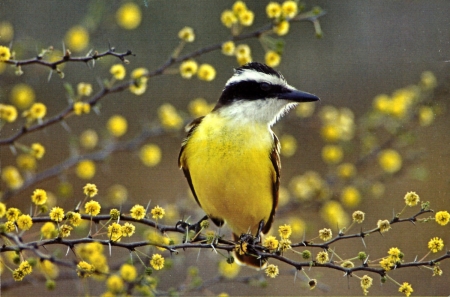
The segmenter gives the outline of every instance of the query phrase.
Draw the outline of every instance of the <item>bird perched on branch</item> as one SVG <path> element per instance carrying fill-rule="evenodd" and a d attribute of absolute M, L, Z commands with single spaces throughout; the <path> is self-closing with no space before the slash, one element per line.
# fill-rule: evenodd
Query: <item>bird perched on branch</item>
<path fill-rule="evenodd" d="M 188 133 L 183 143 L 179 156 L 179 165 L 186 177 L 195 199 L 215 225 L 221 226 L 226 222 L 231 229 L 236 240 L 243 234 L 250 232 L 254 235 L 260 229 L 264 235 L 270 230 L 277 205 L 281 167 L 279 154 L 280 150 L 278 138 L 271 129 L 272 125 L 291 109 L 301 102 L 310 102 L 320 100 L 315 95 L 300 91 L 289 85 L 281 74 L 264 64 L 253 62 L 236 69 L 233 76 L 227 81 L 221 96 L 213 110 L 208 115 L 196 119 L 187 127 Z M 236 254 L 237 259 L 244 264 L 261 267 L 261 261 L 254 256 Z"/>

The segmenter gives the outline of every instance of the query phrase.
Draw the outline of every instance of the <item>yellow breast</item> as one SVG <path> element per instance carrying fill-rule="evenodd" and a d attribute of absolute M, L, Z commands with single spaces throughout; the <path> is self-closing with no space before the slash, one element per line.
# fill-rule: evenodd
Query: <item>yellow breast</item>
<path fill-rule="evenodd" d="M 273 187 L 276 177 L 276 173 L 270 159 L 270 155 L 274 142 L 272 134 L 267 125 L 258 124 L 254 125 L 238 125 L 213 113 L 206 116 L 187 141 L 186 145 L 180 160 L 183 167 L 189 169 L 193 185 L 199 201 L 206 214 L 226 221 L 234 233 L 239 235 L 251 230 L 254 235 L 261 220 L 268 220 L 274 206 Z"/>

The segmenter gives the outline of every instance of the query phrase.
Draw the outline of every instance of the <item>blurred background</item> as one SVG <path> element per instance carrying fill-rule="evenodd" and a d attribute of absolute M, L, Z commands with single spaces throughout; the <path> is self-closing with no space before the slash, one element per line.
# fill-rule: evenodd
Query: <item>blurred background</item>
<path fill-rule="evenodd" d="M 356 209 L 366 212 L 366 222 L 352 228 L 353 232 L 374 228 L 378 219 L 391 219 L 393 213 L 403 210 L 405 192 L 415 191 L 436 210 L 449 209 L 450 120 L 447 115 L 450 57 L 450 3 L 446 1 L 310 1 L 302 3 L 307 11 L 320 6 L 327 14 L 319 18 L 323 36 L 319 39 L 311 22 L 292 23 L 288 35 L 280 37 L 286 42 L 278 69 L 291 85 L 320 97 L 313 114 L 301 110 L 293 111 L 273 128 L 279 137 L 285 136 L 285 150 L 293 152 L 282 156 L 282 183 L 284 197 L 273 226 L 296 222 L 298 229 L 297 240 L 316 238 L 318 230 L 328 226 L 337 235 L 336 222 L 323 217 L 326 201 L 339 201 L 347 217 Z M 165 62 L 179 44 L 178 32 L 187 25 L 195 30 L 195 42 L 185 44 L 182 54 L 230 39 L 230 30 L 220 22 L 221 13 L 233 5 L 234 1 L 50 1 L 44 0 L 33 4 L 7 0 L 0 2 L 0 25 L 3 29 L 0 45 L 11 46 L 18 60 L 32 58 L 51 45 L 60 56 L 69 30 L 81 25 L 89 34 L 88 45 L 80 51 L 72 50 L 74 56 L 83 56 L 91 49 L 103 52 L 111 45 L 119 52 L 131 51 L 136 55 L 127 57 L 126 74 L 141 66 L 153 71 Z M 109 95 L 101 100 L 98 111 L 81 116 L 71 116 L 64 122 L 69 128 L 58 124 L 20 138 L 17 142 L 26 146 L 37 141 L 45 146 L 46 154 L 35 169 L 22 173 L 26 179 L 74 155 L 92 152 L 113 141 L 127 141 L 137 136 L 144 127 L 159 126 L 158 107 L 169 102 L 184 120 L 190 120 L 189 105 L 195 98 L 203 98 L 211 105 L 217 100 L 225 83 L 237 65 L 236 58 L 223 55 L 219 50 L 196 58 L 197 63 L 209 63 L 217 70 L 214 81 L 181 78 L 176 64 L 164 75 L 150 78 L 145 94 L 138 96 L 127 91 Z M 161 151 L 161 159 L 155 167 L 143 166 L 138 151 L 113 154 L 97 166 L 95 176 L 88 180 L 80 178 L 73 167 L 56 176 L 19 192 L 6 201 L 6 205 L 28 210 L 30 194 L 38 187 L 54 193 L 57 205 L 71 210 L 83 197 L 82 188 L 89 181 L 99 187 L 98 199 L 107 210 L 111 205 L 111 186 L 120 185 L 127 189 L 124 210 L 137 203 L 172 207 L 175 215 L 163 223 L 171 223 L 190 216 L 193 223 L 204 215 L 190 197 L 187 182 L 176 164 L 180 146 L 185 134 L 182 129 L 173 129 L 145 142 L 157 145 Z M 94 67 L 81 63 L 67 63 L 61 70 L 65 73 L 62 80 L 55 72 L 49 81 L 49 69 L 35 65 L 24 67 L 22 76 L 17 76 L 13 67 L 5 67 L 0 74 L 0 103 L 11 104 L 14 86 L 25 83 L 34 91 L 35 101 L 45 103 L 48 118 L 61 112 L 68 104 L 68 83 L 75 90 L 80 82 L 92 84 L 93 95 L 101 89 L 99 82 L 110 78 L 109 68 L 120 61 L 112 56 L 97 60 Z M 311 292 L 303 279 L 295 281 L 290 267 L 280 265 L 280 277 L 269 279 L 266 286 L 227 282 L 216 284 L 200 292 L 187 293 L 213 295 L 225 292 L 232 295 L 362 295 L 359 280 L 328 269 L 313 269 L 307 273 L 322 285 Z M 374 259 L 382 258 L 393 245 L 405 252 L 405 262 L 426 254 L 428 239 L 437 236 L 450 243 L 448 228 L 431 222 L 427 224 L 396 224 L 389 233 L 372 235 L 365 239 L 366 249 L 360 239 L 341 241 L 333 247 L 343 259 L 364 250 Z M 165 291 L 186 281 L 186 265 L 199 265 L 199 274 L 206 281 L 217 272 L 218 255 L 202 249 L 198 261 L 196 250 L 173 255 L 173 267 L 154 274 L 160 279 L 159 288 Z M 416 295 L 448 295 L 450 289 L 445 280 L 450 265 L 444 261 L 441 265 L 445 276 L 432 278 L 432 271 L 425 268 L 402 269 L 388 274 L 401 283 L 411 282 Z M 403 119 L 391 119 L 379 115 L 377 96 L 384 94 L 392 98 L 405 89 L 416 92 L 414 96 L 422 101 Z M 7 291 L 4 296 L 21 295 L 33 288 L 47 295 L 81 295 L 87 283 L 57 282 L 57 289 L 47 294 L 43 285 L 24 283 Z M 137 4 L 143 20 L 130 31 L 118 24 L 116 14 L 120 7 L 129 2 Z M 250 32 L 270 22 L 266 14 L 267 1 L 244 1 L 255 14 L 253 25 L 242 32 Z M 388 172 L 379 163 L 379 150 L 393 148 L 403 157 L 401 168 Z M 120 115 L 128 120 L 127 134 L 112 140 L 105 125 L 112 115 Z M 324 128 L 336 116 L 350 121 L 350 135 L 336 139 Z M 370 275 L 375 279 L 369 295 L 397 295 L 398 287 L 392 282 L 380 285 L 378 275 Z M 93 149 L 82 148 L 79 137 L 87 129 L 95 130 L 99 138 L 99 144 Z M 242 41 L 251 47 L 253 60 L 264 62 L 265 50 L 257 39 Z M 9 146 L 0 146 L 1 166 L 17 165 L 16 157 Z M 308 178 L 320 184 L 317 191 L 305 198 L 296 191 Z M 344 156 L 336 161 L 327 159 L 323 150 L 326 145 L 338 145 Z M 20 130 L 23 120 L 3 126 L 0 139 L 4 139 Z M 343 181 L 338 166 L 344 163 L 353 164 L 357 171 Z M 342 193 L 348 185 L 358 190 L 355 194 L 346 201 Z M 104 288 L 92 280 L 90 288 L 93 295 L 104 293 Z M 255 275 L 255 271 L 242 267 L 239 276 Z M 433 114 L 427 118 L 419 112 L 428 106 Z M 3 181 L 0 189 L 4 194 L 10 190 Z M 405 216 L 414 214 L 417 208 L 405 210 Z M 123 251 L 117 250 L 117 257 L 128 258 Z M 376 150 L 361 162 L 362 157 L 370 150 Z M 7 270 L 1 279 L 11 279 Z M 13 34 L 9 39 L 6 33 L 12 30 Z M 299 261 L 300 256 L 288 254 Z"/>

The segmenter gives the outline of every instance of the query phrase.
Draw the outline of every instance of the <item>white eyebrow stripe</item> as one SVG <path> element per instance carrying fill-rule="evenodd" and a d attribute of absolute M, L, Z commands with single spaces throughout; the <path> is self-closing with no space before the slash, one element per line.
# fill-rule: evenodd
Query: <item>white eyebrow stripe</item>
<path fill-rule="evenodd" d="M 227 81 L 226 86 L 228 86 L 231 84 L 243 81 L 248 81 L 252 80 L 258 82 L 265 82 L 273 84 L 281 84 L 284 86 L 291 87 L 287 85 L 287 84 L 284 80 L 272 75 L 249 69 L 245 69 L 245 70 L 236 73 Z"/>

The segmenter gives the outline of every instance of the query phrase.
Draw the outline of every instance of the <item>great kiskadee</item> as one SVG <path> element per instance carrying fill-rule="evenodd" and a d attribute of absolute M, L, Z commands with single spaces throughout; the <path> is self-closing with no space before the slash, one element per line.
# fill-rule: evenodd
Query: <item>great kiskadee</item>
<path fill-rule="evenodd" d="M 221 96 L 213 110 L 208 115 L 196 119 L 187 127 L 188 133 L 182 145 L 179 157 L 179 166 L 183 170 L 195 199 L 215 225 L 221 226 L 226 222 L 233 232 L 234 239 L 238 239 L 241 234 L 249 232 L 253 234 L 257 232 L 260 222 L 264 221 L 262 233 L 267 233 L 271 227 L 278 201 L 278 196 L 281 164 L 279 155 L 280 149 L 278 138 L 271 129 L 272 125 L 287 112 L 301 102 L 308 102 L 320 100 L 314 95 L 300 91 L 289 85 L 281 74 L 264 64 L 253 62 L 236 69 L 233 76 L 227 81 Z M 236 255 L 240 262 L 259 267 L 260 261 L 248 255 Z"/>

